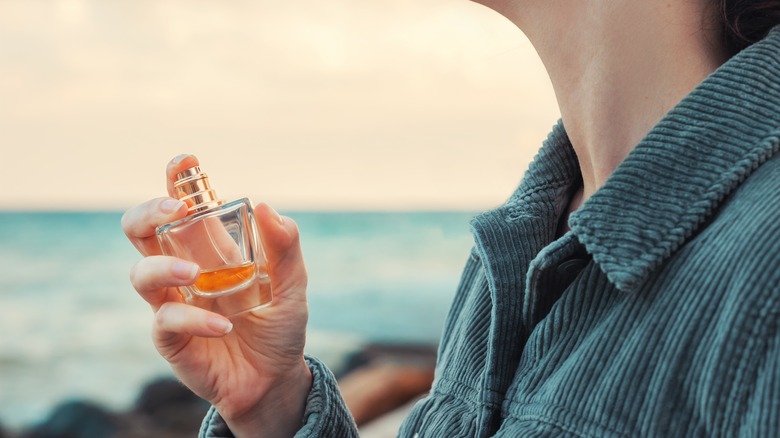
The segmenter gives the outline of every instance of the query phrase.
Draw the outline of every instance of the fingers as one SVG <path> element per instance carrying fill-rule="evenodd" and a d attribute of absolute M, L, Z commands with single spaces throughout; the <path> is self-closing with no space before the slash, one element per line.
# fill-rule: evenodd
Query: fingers
<path fill-rule="evenodd" d="M 138 292 L 153 308 L 156 314 L 154 333 L 156 339 L 166 339 L 170 341 L 174 336 L 185 335 L 208 337 L 222 336 L 232 330 L 232 323 L 225 317 L 194 306 L 184 304 L 182 299 L 175 287 L 192 284 L 198 276 L 198 266 L 194 263 L 168 256 L 154 256 L 143 258 L 132 268 L 130 279 L 133 286 Z"/>
<path fill-rule="evenodd" d="M 227 318 L 200 308 L 181 303 L 169 302 L 161 306 L 156 315 L 152 335 L 155 344 L 165 358 L 171 360 L 173 355 L 183 347 L 191 336 L 204 337 L 221 337 L 232 331 L 233 325 Z"/>
<path fill-rule="evenodd" d="M 187 211 L 185 203 L 179 200 L 170 198 L 158 198 L 143 203 L 125 212 L 121 220 L 123 230 L 130 241 L 143 255 L 156 255 L 161 254 L 155 231 L 158 226 L 172 222 L 186 216 Z"/>
<path fill-rule="evenodd" d="M 297 224 L 290 218 L 282 218 L 269 206 L 265 204 L 259 204 L 255 209 L 265 252 L 268 260 L 269 272 L 272 284 L 272 289 L 281 293 L 292 290 L 304 292 L 307 281 L 307 275 L 300 244 Z"/>
<path fill-rule="evenodd" d="M 199 161 L 195 156 L 187 154 L 182 154 L 173 158 L 168 164 L 166 170 L 166 180 L 168 195 L 176 199 L 177 193 L 173 186 L 174 182 L 178 179 L 176 177 L 178 173 L 195 166 L 199 166 Z"/>
<path fill-rule="evenodd" d="M 133 266 L 130 275 L 130 282 L 142 298 L 150 304 L 155 311 L 167 301 L 182 302 L 182 297 L 175 288 L 192 284 L 194 283 L 199 273 L 199 269 L 196 264 L 172 257 L 164 256 L 150 256 L 142 259 Z"/>

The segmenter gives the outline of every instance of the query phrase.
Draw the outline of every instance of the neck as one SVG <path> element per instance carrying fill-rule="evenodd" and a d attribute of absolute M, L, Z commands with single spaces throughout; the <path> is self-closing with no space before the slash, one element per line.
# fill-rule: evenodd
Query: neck
<path fill-rule="evenodd" d="M 715 19 L 707 10 L 708 0 L 662 2 L 658 0 L 586 2 L 555 0 L 485 0 L 481 2 L 503 14 L 523 30 L 539 54 L 551 79 L 565 127 L 579 160 L 583 181 L 581 201 L 585 199 L 598 189 L 617 166 L 662 117 L 726 59 L 725 50 L 720 46 Z"/>

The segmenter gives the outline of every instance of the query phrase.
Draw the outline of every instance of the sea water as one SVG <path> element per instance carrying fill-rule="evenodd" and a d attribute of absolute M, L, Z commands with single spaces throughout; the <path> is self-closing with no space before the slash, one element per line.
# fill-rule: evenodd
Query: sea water
<path fill-rule="evenodd" d="M 68 399 L 87 399 L 117 410 L 128 409 L 144 383 L 159 376 L 171 375 L 167 365 L 157 354 L 149 338 L 153 314 L 145 302 L 133 291 L 128 279 L 129 268 L 141 257 L 121 233 L 120 213 L 0 212 L 0 424 L 16 428 L 40 421 L 54 405 Z M 309 277 L 308 295 L 310 306 L 307 351 L 336 368 L 343 356 L 368 342 L 436 343 L 472 242 L 468 223 L 473 214 L 466 212 L 321 213 L 317 212 L 286 212 L 298 223 Z"/>

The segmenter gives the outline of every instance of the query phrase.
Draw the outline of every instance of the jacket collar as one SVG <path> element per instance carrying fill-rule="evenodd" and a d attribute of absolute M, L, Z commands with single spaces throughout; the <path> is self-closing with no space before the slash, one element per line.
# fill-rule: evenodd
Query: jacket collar
<path fill-rule="evenodd" d="M 711 216 L 724 199 L 756 168 L 778 152 L 780 139 L 780 25 L 765 38 L 744 50 L 724 64 L 700 84 L 660 121 L 632 151 L 607 180 L 569 219 L 569 227 L 613 284 L 620 290 L 634 290 Z M 542 211 L 547 218 L 560 214 L 562 193 L 581 179 L 574 152 L 560 122 L 552 132 L 527 172 L 520 187 L 505 205 L 493 212 L 509 223 Z"/>

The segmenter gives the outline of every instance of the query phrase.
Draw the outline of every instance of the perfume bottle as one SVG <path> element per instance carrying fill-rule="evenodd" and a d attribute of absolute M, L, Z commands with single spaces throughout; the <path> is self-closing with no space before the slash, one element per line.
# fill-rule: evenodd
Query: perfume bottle
<path fill-rule="evenodd" d="M 178 173 L 174 186 L 178 198 L 188 206 L 188 215 L 180 220 L 160 226 L 155 230 L 163 253 L 196 263 L 201 270 L 194 284 L 180 288 L 187 303 L 230 317 L 261 308 L 271 304 L 272 296 L 266 258 L 261 244 L 251 202 L 245 198 L 226 203 L 219 199 L 209 183 L 208 176 L 196 166 Z"/>

